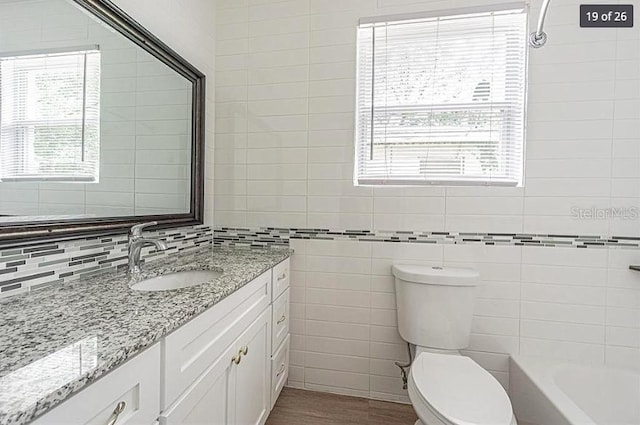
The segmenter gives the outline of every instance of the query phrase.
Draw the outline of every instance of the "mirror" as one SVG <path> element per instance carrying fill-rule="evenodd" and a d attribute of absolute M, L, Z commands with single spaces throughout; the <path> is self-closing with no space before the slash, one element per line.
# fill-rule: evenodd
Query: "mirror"
<path fill-rule="evenodd" d="M 204 76 L 183 59 L 108 1 L 84 0 L 0 0 L 0 240 L 88 231 L 113 230 L 128 227 L 137 222 L 155 220 L 165 225 L 192 224 L 202 222 L 202 165 Z"/>

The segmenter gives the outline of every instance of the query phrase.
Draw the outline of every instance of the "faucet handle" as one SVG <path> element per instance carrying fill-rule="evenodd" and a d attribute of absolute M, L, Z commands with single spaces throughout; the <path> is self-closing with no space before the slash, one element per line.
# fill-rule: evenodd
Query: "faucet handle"
<path fill-rule="evenodd" d="M 142 234 L 142 232 L 145 228 L 157 225 L 157 221 L 152 221 L 154 222 L 150 222 L 138 224 L 131 227 L 130 231 L 130 235 L 134 237 L 140 237 Z"/>

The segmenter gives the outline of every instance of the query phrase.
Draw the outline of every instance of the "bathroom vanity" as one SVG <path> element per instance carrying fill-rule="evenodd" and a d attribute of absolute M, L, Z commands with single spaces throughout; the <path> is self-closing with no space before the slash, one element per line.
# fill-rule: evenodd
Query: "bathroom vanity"
<path fill-rule="evenodd" d="M 289 350 L 289 250 L 208 248 L 188 254 L 178 254 L 144 266 L 144 278 L 183 271 L 210 270 L 222 272 L 217 279 L 204 284 L 170 291 L 138 291 L 131 288 L 135 283 L 126 272 L 105 273 L 0 301 L 0 343 L 15 347 L 0 362 L 0 424 L 110 424 L 264 424 L 287 378 Z"/>

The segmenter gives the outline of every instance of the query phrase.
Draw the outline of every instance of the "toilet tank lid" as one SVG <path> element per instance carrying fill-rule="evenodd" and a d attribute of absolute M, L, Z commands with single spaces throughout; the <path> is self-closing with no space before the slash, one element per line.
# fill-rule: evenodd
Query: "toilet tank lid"
<path fill-rule="evenodd" d="M 476 270 L 461 268 L 436 267 L 412 264 L 394 264 L 392 267 L 392 274 L 399 279 L 409 282 L 449 286 L 476 286 L 480 274 Z"/>

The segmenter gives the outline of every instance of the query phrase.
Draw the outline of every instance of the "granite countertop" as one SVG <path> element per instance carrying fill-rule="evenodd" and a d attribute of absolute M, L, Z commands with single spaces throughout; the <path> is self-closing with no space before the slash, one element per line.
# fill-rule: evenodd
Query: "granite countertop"
<path fill-rule="evenodd" d="M 193 287 L 161 292 L 134 291 L 128 286 L 132 281 L 125 270 L 105 272 L 45 289 L 0 300 L 0 425 L 18 425 L 27 423 L 101 377 L 234 292 L 270 268 L 289 257 L 291 251 L 283 249 L 207 248 L 189 253 L 172 255 L 143 265 L 143 276 L 150 277 L 177 271 L 208 269 L 222 271 L 222 275 L 212 282 Z"/>

